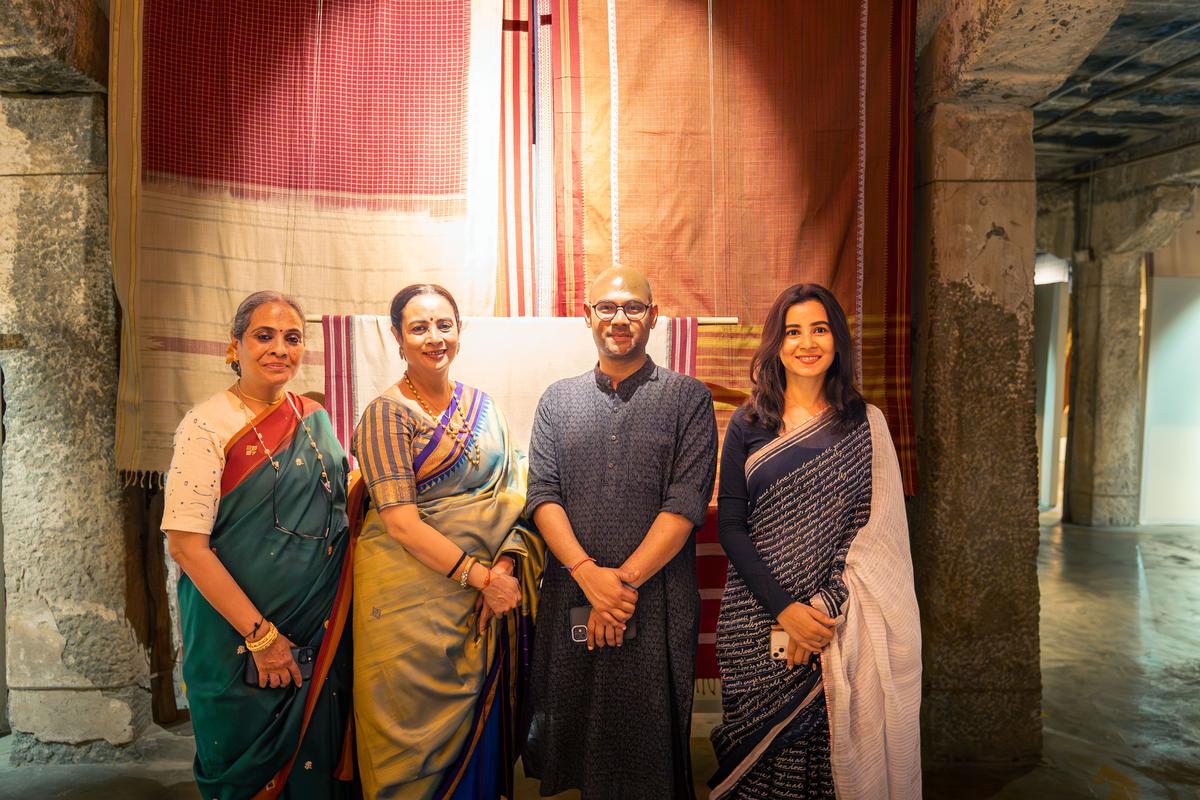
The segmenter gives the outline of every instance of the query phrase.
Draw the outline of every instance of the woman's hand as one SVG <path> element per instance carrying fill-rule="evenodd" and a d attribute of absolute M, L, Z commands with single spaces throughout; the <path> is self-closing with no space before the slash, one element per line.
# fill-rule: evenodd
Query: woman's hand
<path fill-rule="evenodd" d="M 480 590 L 485 606 L 493 616 L 501 616 L 516 608 L 520 604 L 521 594 L 519 582 L 512 575 L 498 569 L 492 568 L 490 584 Z"/>
<path fill-rule="evenodd" d="M 266 650 L 251 653 L 258 671 L 260 688 L 283 688 L 294 682 L 298 689 L 302 685 L 300 669 L 291 652 L 293 645 L 281 632 L 275 641 Z"/>
<path fill-rule="evenodd" d="M 798 647 L 818 654 L 832 639 L 836 621 L 809 605 L 795 602 L 785 608 L 778 617 L 778 623 L 789 635 L 789 655 L 793 643 Z"/>
<path fill-rule="evenodd" d="M 813 655 L 818 655 L 818 652 L 809 649 L 801 645 L 797 644 L 797 641 L 789 636 L 784 662 L 789 670 L 796 666 L 807 664 Z"/>

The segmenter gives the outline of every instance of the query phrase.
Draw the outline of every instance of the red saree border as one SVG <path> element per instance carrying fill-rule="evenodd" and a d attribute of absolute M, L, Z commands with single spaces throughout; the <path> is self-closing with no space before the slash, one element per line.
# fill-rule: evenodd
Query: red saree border
<path fill-rule="evenodd" d="M 352 599 L 354 550 L 356 542 L 356 530 L 352 522 L 333 606 L 327 623 L 328 627 L 317 655 L 305 702 L 304 714 L 295 752 L 261 791 L 254 795 L 254 800 L 274 800 L 282 793 L 294 764 L 333 661 L 346 629 Z M 353 476 L 347 499 L 347 509 L 353 517 L 357 508 L 358 527 L 361 528 L 361 509 L 366 484 L 357 476 Z M 346 780 L 343 776 L 353 769 L 353 756 L 348 757 L 344 748 L 335 773 L 338 778 Z M 352 711 L 347 724 L 348 728 L 342 746 L 353 743 L 352 731 L 353 715 Z"/>
<path fill-rule="evenodd" d="M 225 465 L 221 481 L 221 496 L 225 497 L 269 460 L 255 433 L 255 428 L 273 453 L 277 453 L 290 445 L 298 426 L 291 405 L 285 401 L 258 414 L 232 437 L 225 447 Z M 300 411 L 302 418 L 306 418 L 322 408 L 319 403 L 308 398 L 287 393 Z"/>

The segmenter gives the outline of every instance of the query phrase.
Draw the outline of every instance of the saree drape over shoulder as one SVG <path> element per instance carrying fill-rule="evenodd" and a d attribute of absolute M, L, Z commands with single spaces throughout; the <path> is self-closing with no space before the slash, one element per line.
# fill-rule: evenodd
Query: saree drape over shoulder
<path fill-rule="evenodd" d="M 868 405 L 867 421 L 848 433 L 838 433 L 829 412 L 753 451 L 745 461 L 749 535 L 771 581 L 794 599 L 809 604 L 837 619 L 834 638 L 816 663 L 790 670 L 769 655 L 769 641 L 776 615 L 764 605 L 764 582 L 759 574 L 749 582 L 731 564 L 719 622 L 717 649 L 723 684 L 724 723 L 712 732 L 719 766 L 710 783 L 713 798 L 810 797 L 913 799 L 921 797 L 919 714 L 921 684 L 920 633 L 900 475 L 894 450 L 881 411 Z"/>
<path fill-rule="evenodd" d="M 260 414 L 222 443 L 223 437 L 204 439 L 199 447 L 219 475 L 219 504 L 209 495 L 204 501 L 218 508 L 210 532 L 210 548 L 260 612 L 298 647 L 313 646 L 317 653 L 313 676 L 299 688 L 271 689 L 248 685 L 242 680 L 249 656 L 239 633 L 210 605 L 187 575 L 181 577 L 178 590 L 183 638 L 183 674 L 196 736 L 195 776 L 202 798 L 348 798 L 352 763 L 347 728 L 351 709 L 349 636 L 346 630 L 351 591 L 348 524 L 346 513 L 346 459 L 325 411 L 316 402 L 290 394 L 290 399 Z M 187 497 L 210 493 L 209 475 L 196 475 L 174 464 L 167 480 L 178 482 L 168 493 L 169 503 L 204 505 Z M 204 420 L 204 408 L 228 411 L 229 403 L 220 396 L 198 407 L 179 429 L 182 437 L 200 438 L 220 427 Z M 176 442 L 177 461 L 187 461 L 179 455 L 197 442 Z M 320 465 L 324 463 L 332 491 L 323 486 Z M 174 515 L 164 516 L 164 527 L 172 530 Z M 280 467 L 277 474 L 265 450 L 269 450 Z"/>
<path fill-rule="evenodd" d="M 456 383 L 450 406 L 436 422 L 394 386 L 367 407 L 355 436 L 355 448 L 372 501 L 358 533 L 355 558 L 355 715 L 363 789 L 368 798 L 511 798 L 515 755 L 516 704 L 527 676 L 529 644 L 537 604 L 536 587 L 545 560 L 542 539 L 519 521 L 526 495 L 527 469 L 524 456 L 513 446 L 504 417 L 485 393 Z M 514 558 L 522 591 L 521 610 L 477 633 L 476 591 L 425 566 L 388 535 L 378 511 L 402 503 L 415 503 L 422 519 L 486 566 L 504 554 Z M 467 430 L 458 430 L 457 416 L 461 407 Z"/>

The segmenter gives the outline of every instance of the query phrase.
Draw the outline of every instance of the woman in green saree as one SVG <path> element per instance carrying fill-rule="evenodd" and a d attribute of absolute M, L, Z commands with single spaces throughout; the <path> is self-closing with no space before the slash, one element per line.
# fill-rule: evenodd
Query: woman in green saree
<path fill-rule="evenodd" d="M 449 367 L 459 349 L 460 317 L 452 296 L 442 287 L 415 284 L 399 292 L 391 307 L 393 331 L 408 366 L 402 378 L 367 406 L 356 432 L 353 446 L 371 502 L 357 538 L 354 569 L 355 711 L 359 763 L 364 793 L 369 798 L 452 798 L 478 800 L 512 797 L 513 768 L 516 756 L 516 707 L 527 668 L 538 580 L 545 558 L 541 539 L 517 521 L 525 502 L 527 480 L 526 459 L 513 447 L 505 419 L 486 393 L 450 380 Z"/>
<path fill-rule="evenodd" d="M 314 401 L 288 393 L 285 387 L 299 366 L 304 348 L 304 316 L 295 302 L 275 292 L 257 292 L 242 302 L 232 325 L 229 358 L 239 376 L 234 385 L 192 408 L 178 427 L 166 486 L 163 523 L 171 556 L 180 564 L 179 600 L 183 642 L 183 675 L 196 737 L 195 776 L 202 798 L 349 798 L 353 754 L 347 752 L 351 670 L 349 636 L 345 634 L 350 597 L 350 541 L 346 511 L 346 455 L 335 439 L 327 413 Z"/>

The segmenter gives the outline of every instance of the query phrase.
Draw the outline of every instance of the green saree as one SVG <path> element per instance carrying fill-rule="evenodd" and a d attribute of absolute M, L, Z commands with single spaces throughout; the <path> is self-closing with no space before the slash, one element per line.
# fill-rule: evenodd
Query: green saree
<path fill-rule="evenodd" d="M 180 577 L 179 599 L 183 640 L 183 674 L 196 737 L 195 777 L 202 798 L 349 798 L 348 766 L 352 763 L 347 726 L 352 708 L 350 638 L 346 625 L 350 598 L 351 558 L 346 511 L 346 457 L 320 404 L 291 394 L 288 401 L 262 413 L 227 442 L 219 507 L 211 535 L 211 549 L 255 605 L 297 647 L 313 646 L 317 654 L 313 675 L 301 688 L 263 689 L 243 682 L 248 654 L 241 637 L 206 600 L 189 578 Z M 316 452 L 322 453 L 332 492 L 323 487 Z M 298 409 L 317 446 L 315 451 L 296 415 Z M 272 453 L 281 467 L 277 474 L 262 446 Z"/>

